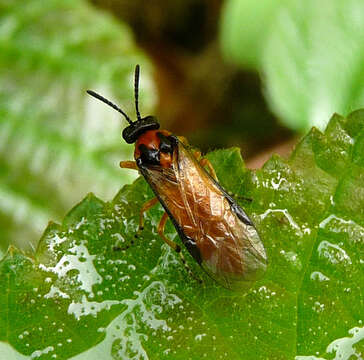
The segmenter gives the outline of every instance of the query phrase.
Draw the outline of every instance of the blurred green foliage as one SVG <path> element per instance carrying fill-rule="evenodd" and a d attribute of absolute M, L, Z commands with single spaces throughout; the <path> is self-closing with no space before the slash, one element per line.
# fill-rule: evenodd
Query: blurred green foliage
<path fill-rule="evenodd" d="M 324 134 L 314 129 L 302 140 L 288 161 L 275 156 L 256 172 L 246 169 L 237 148 L 208 154 L 225 189 L 255 201 L 242 204 L 254 220 L 267 250 L 270 264 L 265 278 L 259 281 L 245 294 L 233 293 L 212 282 L 186 253 L 189 266 L 204 280 L 203 287 L 187 276 L 176 255 L 160 241 L 155 229 L 163 211 L 159 206 L 147 213 L 145 229 L 139 242 L 127 252 L 114 251 L 114 247 L 130 242 L 137 228 L 140 207 L 153 193 L 142 178 L 122 188 L 112 201 L 107 201 L 124 184 L 130 183 L 136 174 L 118 168 L 118 161 L 131 158 L 132 149 L 121 140 L 120 131 L 124 124 L 117 113 L 86 95 L 84 90 L 91 88 L 114 100 L 133 117 L 133 71 L 136 63 L 142 64 L 141 91 L 142 112 L 148 114 L 155 103 L 154 89 L 150 79 L 148 61 L 135 46 L 129 29 L 82 0 L 29 0 L 25 2 L 0 0 L 0 253 L 13 243 L 0 263 L 0 359 L 52 358 L 99 359 L 149 358 L 153 359 L 194 357 L 261 359 L 346 359 L 363 352 L 363 256 L 364 158 L 363 111 L 358 111 L 345 118 L 334 115 Z M 364 5 L 358 0 L 320 2 L 292 0 L 226 0 L 221 24 L 221 45 L 226 56 L 243 67 L 261 72 L 270 106 L 287 126 L 300 132 L 314 125 L 324 128 L 330 114 L 336 111 L 345 113 L 364 104 L 364 20 Z M 49 224 L 35 252 L 22 251 L 37 246 L 40 232 L 49 220 L 60 220 L 70 207 L 90 191 L 99 196 L 89 195 L 67 214 L 62 222 Z M 175 229 L 167 223 L 167 236 L 176 237 Z"/>
<path fill-rule="evenodd" d="M 362 290 L 364 247 L 364 181 L 364 110 L 353 113 L 346 118 L 337 115 L 332 118 L 324 134 L 314 129 L 302 140 L 288 160 L 275 156 L 257 171 L 247 171 L 237 148 L 212 152 L 207 156 L 213 164 L 222 185 L 239 196 L 253 198 L 252 202 L 241 203 L 255 222 L 268 254 L 269 265 L 266 275 L 245 293 L 226 290 L 209 278 L 186 251 L 186 259 L 196 275 L 204 280 L 202 285 L 187 274 L 177 254 L 161 241 L 155 229 L 164 211 L 159 206 L 147 212 L 144 230 L 137 242 L 126 251 L 115 251 L 115 247 L 130 244 L 138 227 L 140 207 L 153 195 L 149 185 L 141 178 L 122 188 L 112 201 L 105 203 L 91 194 L 69 212 L 61 224 L 51 224 L 44 233 L 36 253 L 31 258 L 12 247 L 0 264 L 0 340 L 11 344 L 16 351 L 0 342 L 0 350 L 5 358 L 25 359 L 19 353 L 42 359 L 65 359 L 74 356 L 73 360 L 121 359 L 209 359 L 280 360 L 293 359 L 300 360 L 359 359 L 364 340 L 364 295 Z M 168 223 L 165 233 L 179 241 L 174 228 Z"/>
<path fill-rule="evenodd" d="M 364 3 L 360 0 L 331 0 L 325 1 L 275 0 L 227 0 L 222 17 L 221 26 L 221 46 L 226 57 L 242 66 L 254 68 L 261 72 L 268 102 L 275 113 L 284 124 L 293 130 L 304 131 L 313 126 L 324 129 L 328 118 L 333 112 L 346 113 L 364 106 Z"/>
<path fill-rule="evenodd" d="M 60 220 L 66 211 L 86 193 L 92 191 L 103 198 L 110 198 L 121 185 L 136 177 L 129 171 L 118 169 L 118 161 L 130 158 L 132 149 L 121 140 L 120 132 L 124 123 L 119 114 L 86 95 L 84 90 L 91 88 L 114 100 L 133 116 L 133 74 L 135 63 L 141 63 L 143 73 L 141 91 L 143 111 L 149 111 L 154 102 L 153 88 L 148 75 L 148 65 L 145 58 L 135 46 L 129 30 L 101 12 L 95 10 L 83 0 L 31 0 L 27 1 L 0 1 L 0 206 L 0 249 L 5 250 L 10 242 L 24 249 L 35 246 L 42 230 L 50 219 Z M 143 96 L 144 90 L 148 92 L 148 97 Z"/>

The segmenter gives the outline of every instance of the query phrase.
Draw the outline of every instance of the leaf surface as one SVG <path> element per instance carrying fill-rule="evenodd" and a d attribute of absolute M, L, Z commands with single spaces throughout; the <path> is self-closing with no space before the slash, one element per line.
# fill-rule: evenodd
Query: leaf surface
<path fill-rule="evenodd" d="M 266 275 L 248 291 L 239 293 L 224 289 L 207 277 L 185 251 L 185 256 L 190 267 L 204 282 L 200 285 L 188 275 L 177 256 L 159 238 L 156 231 L 163 210 L 159 206 L 149 211 L 145 218 L 145 228 L 138 240 L 126 251 L 116 250 L 134 240 L 141 205 L 153 196 L 144 179 L 139 178 L 133 184 L 124 186 L 111 202 L 104 202 L 90 194 L 69 212 L 61 224 L 50 223 L 40 241 L 35 256 L 29 256 L 12 247 L 0 263 L 0 339 L 10 344 L 17 352 L 4 345 L 0 349 L 9 356 L 29 356 L 42 359 L 124 359 L 200 359 L 206 357 L 210 359 L 351 359 L 363 352 L 364 330 L 363 324 L 364 242 L 364 171 L 363 162 L 364 110 L 359 110 L 346 117 L 334 115 L 324 134 L 314 129 L 302 140 L 287 161 L 275 156 L 260 170 L 250 171 L 245 168 L 238 149 L 219 150 L 208 154 L 222 185 L 234 194 L 254 221 L 268 253 L 269 265 Z M 179 241 L 172 225 L 168 221 L 166 235 Z M 251 203 L 238 197 L 253 198 Z"/>
<path fill-rule="evenodd" d="M 141 63 L 143 72 L 143 90 L 150 88 L 148 99 L 144 99 L 145 91 L 141 93 L 144 111 L 148 111 L 153 103 L 153 92 L 148 85 L 148 65 L 134 45 L 128 29 L 117 23 L 105 14 L 96 12 L 85 1 L 55 0 L 30 0 L 25 2 L 17 1 L 1 1 L 0 10 L 0 196 L 0 247 L 4 252 L 10 243 L 22 248 L 36 247 L 39 238 L 49 219 L 61 220 L 70 207 L 81 199 L 79 194 L 93 191 L 103 198 L 111 199 L 122 184 L 130 182 L 134 178 L 131 172 L 122 174 L 116 165 L 120 159 L 129 157 L 133 150 L 126 144 L 120 142 L 123 119 L 116 112 L 98 103 L 86 94 L 86 89 L 91 88 L 100 92 L 119 104 L 127 111 L 133 110 L 133 73 L 136 62 Z"/>
<path fill-rule="evenodd" d="M 313 125 L 324 131 L 331 113 L 337 112 L 345 114 L 364 106 L 364 26 L 364 2 L 360 0 L 325 0 L 321 1 L 281 0 L 277 1 L 267 0 L 258 1 L 250 0 L 228 0 L 225 5 L 222 14 L 220 37 L 221 47 L 226 58 L 245 67 L 250 67 L 262 74 L 263 86 L 271 109 L 283 124 L 296 131 L 307 132 Z"/>

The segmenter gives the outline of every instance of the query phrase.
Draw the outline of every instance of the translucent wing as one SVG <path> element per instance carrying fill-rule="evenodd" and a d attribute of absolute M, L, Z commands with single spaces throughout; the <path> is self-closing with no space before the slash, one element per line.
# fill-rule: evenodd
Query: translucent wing
<path fill-rule="evenodd" d="M 267 261 L 265 251 L 255 228 L 245 213 L 239 206 L 203 168 L 183 144 L 179 142 L 173 154 L 173 166 L 166 169 L 159 166 L 150 167 L 141 169 L 142 173 L 151 186 L 169 215 L 186 247 L 207 273 L 213 278 L 227 288 L 239 288 L 259 278 L 265 272 Z M 196 248 L 190 247 L 193 242 Z"/>

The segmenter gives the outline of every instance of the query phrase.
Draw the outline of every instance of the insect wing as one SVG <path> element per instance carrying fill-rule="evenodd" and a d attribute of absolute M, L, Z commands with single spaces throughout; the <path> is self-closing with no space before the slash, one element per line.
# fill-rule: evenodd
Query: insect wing
<path fill-rule="evenodd" d="M 173 153 L 173 165 L 166 169 L 156 166 L 141 169 L 142 173 L 154 191 L 173 222 L 183 242 L 191 254 L 207 273 L 214 279 L 225 287 L 233 289 L 243 287 L 262 276 L 266 268 L 266 253 L 255 228 L 243 210 L 200 165 L 195 158 L 183 144 L 179 142 Z"/>
<path fill-rule="evenodd" d="M 179 167 L 178 176 L 178 182 L 184 195 L 184 203 L 189 214 L 193 219 L 195 226 L 194 234 L 185 230 L 190 237 L 194 238 L 201 253 L 202 260 L 201 265 L 210 276 L 227 288 L 238 288 L 248 286 L 251 282 L 255 281 L 263 275 L 266 269 L 267 261 L 265 250 L 257 232 L 253 224 L 243 210 L 200 165 L 197 161 L 184 146 L 180 143 L 178 163 Z"/>

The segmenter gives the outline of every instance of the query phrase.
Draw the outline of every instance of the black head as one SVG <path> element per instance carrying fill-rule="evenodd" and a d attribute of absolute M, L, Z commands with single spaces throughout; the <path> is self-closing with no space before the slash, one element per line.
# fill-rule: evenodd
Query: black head
<path fill-rule="evenodd" d="M 123 115 L 130 125 L 123 130 L 122 136 L 125 141 L 130 144 L 136 142 L 136 141 L 140 135 L 149 130 L 155 130 L 159 129 L 160 125 L 155 117 L 151 116 L 147 116 L 143 118 L 141 118 L 138 106 L 139 75 L 140 71 L 139 65 L 136 65 L 135 72 L 135 82 L 134 86 L 135 94 L 135 101 L 137 120 L 133 122 L 127 115 L 126 113 L 113 103 L 102 96 L 91 90 L 87 90 L 87 93 L 92 96 L 112 107 Z"/>
<path fill-rule="evenodd" d="M 151 116 L 147 116 L 133 123 L 124 129 L 122 133 L 122 136 L 127 143 L 132 143 L 136 142 L 136 141 L 140 135 L 149 130 L 155 130 L 159 129 L 160 125 L 157 121 L 155 117 Z"/>

